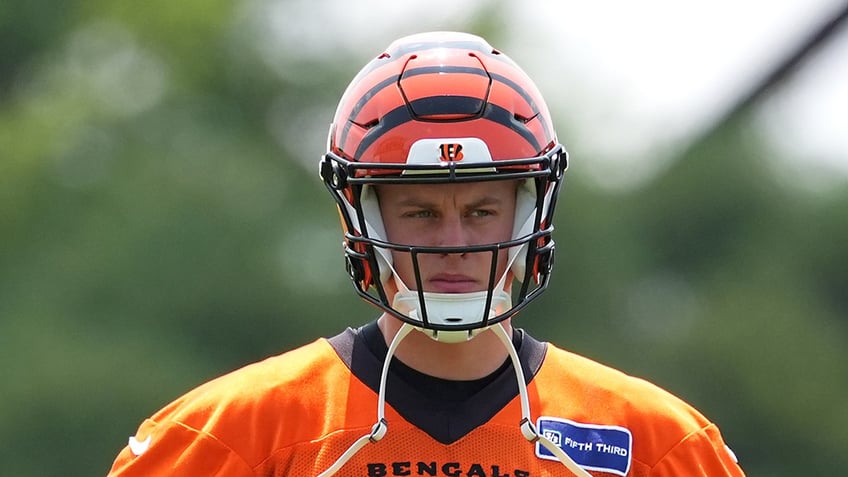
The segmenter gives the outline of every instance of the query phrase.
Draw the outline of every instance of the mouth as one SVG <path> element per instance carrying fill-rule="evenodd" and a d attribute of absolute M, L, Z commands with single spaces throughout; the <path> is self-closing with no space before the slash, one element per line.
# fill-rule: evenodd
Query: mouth
<path fill-rule="evenodd" d="M 476 280 L 466 275 L 458 274 L 447 274 L 443 273 L 431 277 L 427 280 L 429 291 L 440 293 L 466 293 L 478 291 L 480 287 Z"/>

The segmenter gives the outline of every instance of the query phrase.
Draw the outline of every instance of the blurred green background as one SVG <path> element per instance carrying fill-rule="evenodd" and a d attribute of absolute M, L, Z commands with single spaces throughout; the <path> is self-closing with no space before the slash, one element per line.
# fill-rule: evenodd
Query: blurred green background
<path fill-rule="evenodd" d="M 314 29 L 329 3 L 297 1 L 223 1 L 5 0 L 0 7 L 0 408 L 0 476 L 103 476 L 140 421 L 179 394 L 217 375 L 374 318 L 377 311 L 356 300 L 344 273 L 336 211 L 317 176 L 317 163 L 337 99 L 357 70 L 394 38 L 417 30 L 456 29 L 479 33 L 507 52 L 512 36 L 497 2 L 483 3 L 470 15 L 446 15 L 413 23 L 375 21 L 368 13 L 351 16 L 350 30 Z M 670 164 L 640 187 L 612 189 L 599 186 L 588 172 L 592 138 L 574 138 L 568 108 L 550 103 L 561 137 L 572 153 L 572 165 L 558 211 L 557 264 L 551 290 L 516 321 L 538 337 L 651 380 L 685 398 L 719 424 L 750 476 L 836 475 L 848 467 L 848 322 L 848 187 L 843 177 L 820 187 L 799 187 L 773 167 L 781 152 L 752 122 L 752 113 L 736 115 L 678 156 L 663 150 Z M 338 38 L 356 37 L 359 30 L 370 40 L 365 50 Z"/>

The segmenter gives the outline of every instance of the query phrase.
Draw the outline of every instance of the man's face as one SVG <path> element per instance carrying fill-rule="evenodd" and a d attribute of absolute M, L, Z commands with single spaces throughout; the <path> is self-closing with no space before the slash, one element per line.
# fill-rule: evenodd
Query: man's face
<path fill-rule="evenodd" d="M 511 240 L 513 231 L 517 184 L 514 180 L 452 184 L 380 185 L 376 189 L 388 241 L 404 245 L 454 247 L 489 244 Z M 451 293 L 464 293 L 487 290 L 493 257 L 491 252 L 459 254 L 419 254 L 418 260 L 423 289 L 428 292 Z M 417 289 L 410 253 L 394 251 L 393 256 L 394 266 L 400 279 L 412 290 Z M 501 250 L 498 257 L 498 268 L 495 282 L 506 272 L 508 250 Z"/>

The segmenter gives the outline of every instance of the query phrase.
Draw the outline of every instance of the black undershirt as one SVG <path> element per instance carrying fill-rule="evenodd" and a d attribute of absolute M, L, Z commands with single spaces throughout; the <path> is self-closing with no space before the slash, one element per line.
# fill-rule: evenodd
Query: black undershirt
<path fill-rule="evenodd" d="M 386 380 L 385 402 L 394 408 L 403 418 L 443 444 L 451 444 L 488 421 L 520 394 L 511 360 L 506 360 L 500 368 L 484 378 L 468 381 L 443 380 L 416 371 L 393 358 Z M 359 328 L 349 328 L 335 336 L 328 338 L 329 342 L 343 362 L 348 366 L 352 374 L 377 394 L 381 383 L 381 370 L 387 354 L 387 346 L 375 321 Z M 517 349 L 526 384 L 531 382 L 542 365 L 547 347 L 520 329 L 514 329 L 512 342 Z"/>
<path fill-rule="evenodd" d="M 484 377 L 472 380 L 451 380 L 434 377 L 416 370 L 408 366 L 395 357 L 393 357 L 389 368 L 390 372 L 423 395 L 444 402 L 460 402 L 465 401 L 479 392 L 494 381 L 502 374 L 511 368 L 511 361 L 508 357 L 497 370 Z M 369 349 L 382 363 L 388 352 L 388 347 L 382 334 L 375 321 L 359 327 L 359 331 Z M 517 352 L 521 349 L 522 342 L 522 333 L 518 330 L 513 329 L 512 342 Z"/>

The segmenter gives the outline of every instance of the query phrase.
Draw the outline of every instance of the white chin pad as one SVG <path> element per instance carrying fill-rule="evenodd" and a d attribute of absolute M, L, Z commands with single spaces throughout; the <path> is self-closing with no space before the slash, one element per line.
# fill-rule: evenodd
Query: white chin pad
<path fill-rule="evenodd" d="M 493 317 L 508 310 L 511 306 L 511 296 L 500 288 L 492 292 L 492 302 L 489 310 L 485 310 L 487 291 L 467 293 L 441 293 L 423 292 L 426 310 L 428 324 L 455 326 L 466 326 L 478 324 L 482 324 L 485 319 Z M 424 324 L 418 292 L 406 290 L 397 293 L 394 297 L 392 306 L 397 310 Z M 452 331 L 448 332 L 425 329 L 425 333 L 440 341 L 464 341 L 471 338 L 480 330 L 476 329 L 472 332 L 464 331 Z"/>

